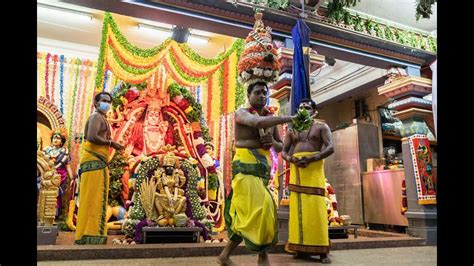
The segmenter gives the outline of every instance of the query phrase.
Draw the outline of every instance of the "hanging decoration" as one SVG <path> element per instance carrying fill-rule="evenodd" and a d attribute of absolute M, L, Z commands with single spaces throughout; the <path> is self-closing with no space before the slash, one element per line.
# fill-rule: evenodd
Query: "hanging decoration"
<path fill-rule="evenodd" d="M 65 113 L 63 111 L 63 106 L 64 100 L 63 96 L 64 88 L 64 62 L 65 58 L 64 55 L 61 55 L 60 58 L 60 93 L 59 91 L 60 99 L 60 109 L 61 113 Z"/>
<path fill-rule="evenodd" d="M 104 90 L 109 78 L 106 74 L 109 69 L 115 77 L 122 81 L 133 84 L 139 84 L 152 79 L 160 66 L 164 66 L 168 75 L 181 86 L 195 87 L 206 84 L 211 90 L 206 93 L 211 96 L 214 91 L 221 90 L 229 97 L 224 99 L 222 93 L 216 100 L 217 104 L 224 101 L 225 105 L 222 109 L 206 108 L 207 112 L 216 113 L 211 119 L 235 111 L 237 82 L 235 78 L 237 71 L 236 67 L 239 56 L 243 49 L 244 43 L 241 39 L 236 40 L 228 50 L 211 59 L 202 57 L 191 49 L 187 43 L 179 43 L 169 38 L 159 45 L 149 49 L 142 49 L 135 46 L 128 41 L 120 31 L 110 13 L 106 12 L 104 17 L 96 80 L 96 92 Z"/>

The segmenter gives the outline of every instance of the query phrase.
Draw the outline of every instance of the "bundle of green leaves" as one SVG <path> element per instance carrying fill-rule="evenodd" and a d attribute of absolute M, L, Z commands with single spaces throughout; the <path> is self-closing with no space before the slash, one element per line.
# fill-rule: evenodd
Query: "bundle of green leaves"
<path fill-rule="evenodd" d="M 310 114 L 306 109 L 302 109 L 297 112 L 297 114 L 296 118 L 294 118 L 292 122 L 293 124 L 293 129 L 299 132 L 306 130 L 311 127 L 311 126 L 313 123 L 313 118 Z"/>

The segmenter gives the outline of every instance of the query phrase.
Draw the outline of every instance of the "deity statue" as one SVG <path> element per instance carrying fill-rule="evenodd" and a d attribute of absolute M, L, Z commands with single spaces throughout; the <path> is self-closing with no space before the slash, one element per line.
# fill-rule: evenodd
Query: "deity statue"
<path fill-rule="evenodd" d="M 184 195 L 184 191 L 181 187 L 185 184 L 186 178 L 183 171 L 179 167 L 179 163 L 178 158 L 172 154 L 169 153 L 163 157 L 163 168 L 158 168 L 155 172 L 154 178 L 157 180 L 157 187 L 159 192 L 155 192 L 155 206 L 158 211 L 158 224 L 161 226 L 171 226 L 175 225 L 175 215 L 184 215 L 186 208 L 186 198 Z"/>
<path fill-rule="evenodd" d="M 67 203 L 65 202 L 66 198 L 65 195 L 67 187 L 67 183 L 68 177 L 71 178 L 73 177 L 72 168 L 71 170 L 70 161 L 71 161 L 68 149 L 64 146 L 67 140 L 67 133 L 65 128 L 57 128 L 52 131 L 51 136 L 51 144 L 43 150 L 45 156 L 53 162 L 57 173 L 61 176 L 59 191 L 57 198 L 57 202 L 56 206 L 57 210 L 56 214 L 56 218 L 62 216 L 64 207 Z"/>
<path fill-rule="evenodd" d="M 206 153 L 214 160 L 214 162 L 216 169 L 218 169 L 220 168 L 220 164 L 219 160 L 215 157 L 215 150 L 214 145 L 210 142 L 206 142 L 205 145 L 206 149 Z"/>
<path fill-rule="evenodd" d="M 146 112 L 143 130 L 144 138 L 144 148 L 145 154 L 149 155 L 158 152 L 159 149 L 165 145 L 164 137 L 168 128 L 169 123 L 162 118 L 161 109 L 157 101 L 152 101 L 149 105 Z"/>

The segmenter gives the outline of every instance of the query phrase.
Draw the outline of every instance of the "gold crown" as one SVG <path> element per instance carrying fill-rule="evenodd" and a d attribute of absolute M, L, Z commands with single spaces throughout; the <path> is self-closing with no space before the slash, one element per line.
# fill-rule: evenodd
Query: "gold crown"
<path fill-rule="evenodd" d="M 175 167 L 177 162 L 178 158 L 172 154 L 168 154 L 164 156 L 163 161 L 163 166 L 171 166 Z"/>

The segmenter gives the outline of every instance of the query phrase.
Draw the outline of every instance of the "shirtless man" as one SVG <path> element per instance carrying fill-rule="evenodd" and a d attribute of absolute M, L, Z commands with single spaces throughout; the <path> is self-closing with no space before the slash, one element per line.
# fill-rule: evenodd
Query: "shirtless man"
<path fill-rule="evenodd" d="M 320 255 L 323 263 L 331 263 L 328 257 L 329 249 L 328 226 L 327 212 L 325 201 L 325 180 L 323 159 L 335 152 L 330 129 L 326 123 L 314 121 L 309 129 L 299 132 L 292 130 L 286 135 L 283 147 L 282 156 L 286 161 L 290 162 L 290 183 L 289 181 L 290 199 L 289 238 L 285 249 L 291 253 L 296 253 L 296 257 L 302 257 L 312 255 Z M 317 113 L 315 109 L 316 105 L 314 101 L 310 99 L 304 99 L 300 101 L 299 110 L 306 109 L 313 118 Z M 313 230 L 303 230 L 303 228 L 310 228 Z"/>
<path fill-rule="evenodd" d="M 80 160 L 80 171 L 81 171 L 79 196 L 80 200 L 78 211 L 76 230 L 75 244 L 107 244 L 106 211 L 107 201 L 109 189 L 109 174 L 108 165 L 110 153 L 110 147 L 121 151 L 124 147 L 118 143 L 112 140 L 110 127 L 106 119 L 106 114 L 111 105 L 112 99 L 111 95 L 106 92 L 101 92 L 96 95 L 94 99 L 94 105 L 97 111 L 89 117 L 85 127 L 85 140 Z"/>
<path fill-rule="evenodd" d="M 270 175 L 270 154 L 269 150 L 272 146 L 276 152 L 280 152 L 282 148 L 282 142 L 275 125 L 291 122 L 294 116 L 272 116 L 265 106 L 268 96 L 269 90 L 265 82 L 258 82 L 248 86 L 247 94 L 251 108 L 242 108 L 236 111 L 235 138 L 235 154 L 232 164 L 233 173 L 232 180 L 232 187 L 227 199 L 230 204 L 226 204 L 224 212 L 228 235 L 230 240 L 218 258 L 218 263 L 222 265 L 233 264 L 229 257 L 231 252 L 243 241 L 248 249 L 259 253 L 258 264 L 269 264 L 267 251 L 277 240 L 277 216 L 276 207 L 267 186 Z"/>

